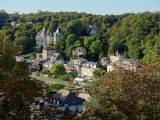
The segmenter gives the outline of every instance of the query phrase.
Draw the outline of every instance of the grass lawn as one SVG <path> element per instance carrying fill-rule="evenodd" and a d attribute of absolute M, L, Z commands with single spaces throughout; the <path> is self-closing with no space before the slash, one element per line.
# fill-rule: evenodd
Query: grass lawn
<path fill-rule="evenodd" d="M 42 76 L 38 76 L 33 74 L 30 76 L 32 77 L 45 82 L 46 83 L 50 85 L 53 84 L 58 84 L 65 85 L 66 86 L 68 82 L 69 81 L 64 81 L 58 78 L 50 78 Z"/>
<path fill-rule="evenodd" d="M 47 77 L 42 76 L 38 76 L 34 74 L 32 74 L 31 77 L 32 77 L 45 82 L 45 83 L 50 85 L 50 93 L 54 93 L 60 90 L 61 89 L 65 88 L 69 81 L 64 81 L 59 78 L 49 78 L 46 76 Z M 79 91 L 79 90 L 83 88 L 68 87 L 66 89 L 70 91 L 75 92 Z"/>

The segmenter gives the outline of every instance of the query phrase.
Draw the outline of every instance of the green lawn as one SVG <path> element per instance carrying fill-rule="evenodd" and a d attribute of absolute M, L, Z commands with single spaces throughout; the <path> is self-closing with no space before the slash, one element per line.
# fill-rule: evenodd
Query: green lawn
<path fill-rule="evenodd" d="M 34 74 L 32 74 L 31 77 L 32 77 L 45 82 L 46 83 L 50 85 L 50 93 L 54 93 L 60 90 L 60 89 L 64 89 L 68 83 L 70 81 L 64 81 L 58 78 L 50 78 L 42 76 L 38 76 Z M 83 88 L 81 88 L 67 87 L 66 89 L 70 91 L 75 92 L 75 93 L 81 89 Z"/>
<path fill-rule="evenodd" d="M 42 76 L 39 76 L 32 74 L 31 77 L 35 78 L 42 81 L 46 82 L 46 83 L 51 85 L 52 84 L 56 84 L 67 85 L 68 81 L 64 81 L 58 78 L 50 78 Z"/>

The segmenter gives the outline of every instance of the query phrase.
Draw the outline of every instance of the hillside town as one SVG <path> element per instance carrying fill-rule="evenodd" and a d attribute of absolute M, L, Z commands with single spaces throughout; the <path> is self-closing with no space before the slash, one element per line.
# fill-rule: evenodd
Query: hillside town
<path fill-rule="evenodd" d="M 42 33 L 38 33 L 36 37 L 36 46 L 43 46 L 43 48 L 42 53 L 37 53 L 35 58 L 29 66 L 32 70 L 34 68 L 39 71 L 46 70 L 46 71 L 50 71 L 51 67 L 57 64 L 60 64 L 64 66 L 66 73 L 73 76 L 74 78 L 73 83 L 72 83 L 74 87 L 82 88 L 83 89 L 76 93 L 76 94 L 64 89 L 61 89 L 54 94 L 53 93 L 50 99 L 50 104 L 58 106 L 61 105 L 60 109 L 64 111 L 71 111 L 68 113 L 72 114 L 79 113 L 79 114 L 84 112 L 85 108 L 83 104 L 85 100 L 90 100 L 90 96 L 87 90 L 86 89 L 87 81 L 93 82 L 96 78 L 93 72 L 96 70 L 105 70 L 106 72 L 107 73 L 112 71 L 118 68 L 129 69 L 127 70 L 135 71 L 141 68 L 142 66 L 139 60 L 137 59 L 129 59 L 125 58 L 119 54 L 118 50 L 114 53 L 110 55 L 110 58 L 104 57 L 103 56 L 99 62 L 95 62 L 89 61 L 83 57 L 88 53 L 83 47 L 78 47 L 74 49 L 73 48 L 72 55 L 74 56 L 71 56 L 69 61 L 65 61 L 63 55 L 60 53 L 54 52 L 56 51 L 52 48 L 48 46 L 51 44 L 55 44 L 58 40 L 59 37 L 63 35 L 63 33 L 59 23 L 57 30 L 53 34 L 46 31 L 43 27 Z M 39 102 L 44 106 L 45 106 L 49 103 L 43 101 Z M 21 58 L 22 61 L 25 60 L 23 57 L 16 57 L 17 61 L 20 61 L 20 58 Z M 73 57 L 76 55 L 76 58 Z"/>
<path fill-rule="evenodd" d="M 5 120 L 144 120 L 158 120 L 160 117 L 160 68 L 160 34 L 159 30 L 160 22 L 160 12 L 147 12 L 139 13 L 126 13 L 118 15 L 99 15 L 82 12 L 52 12 L 39 10 L 37 13 L 21 14 L 16 12 L 12 14 L 8 13 L 0 9 L 0 97 L 0 119 Z"/>

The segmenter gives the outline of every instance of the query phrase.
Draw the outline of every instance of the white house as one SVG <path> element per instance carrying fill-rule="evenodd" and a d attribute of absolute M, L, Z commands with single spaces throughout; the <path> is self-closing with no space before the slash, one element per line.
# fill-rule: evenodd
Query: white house
<path fill-rule="evenodd" d="M 81 76 L 85 76 L 92 77 L 93 75 L 93 71 L 101 67 L 97 62 L 87 62 L 82 64 L 81 72 Z"/>
<path fill-rule="evenodd" d="M 97 33 L 99 29 L 97 28 L 93 28 L 92 25 L 89 25 L 89 27 L 91 30 L 89 33 L 90 36 L 96 34 Z"/>

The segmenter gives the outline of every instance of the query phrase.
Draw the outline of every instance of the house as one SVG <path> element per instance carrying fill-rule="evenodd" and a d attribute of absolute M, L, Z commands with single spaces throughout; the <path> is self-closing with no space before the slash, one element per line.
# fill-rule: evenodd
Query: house
<path fill-rule="evenodd" d="M 60 90 L 56 93 L 52 95 L 51 99 L 50 99 L 52 103 L 53 104 L 57 106 L 61 106 L 60 109 L 64 111 L 65 111 L 69 110 L 70 112 L 75 113 L 77 112 L 80 113 L 84 111 L 84 107 L 83 102 L 86 100 L 84 99 L 83 99 L 79 97 L 78 97 L 73 93 L 67 90 L 62 89 Z"/>
<path fill-rule="evenodd" d="M 131 59 L 127 59 L 122 56 L 118 53 L 118 51 L 114 54 L 110 55 L 110 64 L 107 65 L 107 70 L 108 72 L 113 70 L 117 68 L 118 67 L 124 68 L 125 69 L 136 70 L 141 66 L 141 62 L 140 64 L 139 60 Z"/>
<path fill-rule="evenodd" d="M 55 61 L 56 60 L 64 60 L 64 57 L 59 53 L 53 53 L 51 57 L 50 58 L 50 59 Z"/>
<path fill-rule="evenodd" d="M 99 29 L 97 28 L 93 28 L 92 25 L 89 25 L 89 27 L 91 30 L 89 33 L 90 37 L 91 36 L 97 33 Z"/>
<path fill-rule="evenodd" d="M 38 60 L 50 59 L 51 60 L 64 60 L 64 57 L 59 53 L 55 53 L 55 52 L 52 48 L 46 47 L 44 48 L 42 53 L 37 53 L 36 58 Z"/>
<path fill-rule="evenodd" d="M 11 24 L 12 27 L 16 26 L 18 24 L 14 21 L 12 21 Z"/>
<path fill-rule="evenodd" d="M 30 67 L 30 69 L 35 70 L 42 70 L 43 68 L 43 64 L 47 62 L 48 61 L 50 60 L 48 59 L 44 59 L 46 60 L 35 60 Z"/>
<path fill-rule="evenodd" d="M 44 45 L 44 48 L 42 53 L 37 53 L 36 58 L 38 60 L 50 59 L 54 52 L 55 51 L 51 48 L 47 47 Z"/>
<path fill-rule="evenodd" d="M 52 33 L 47 30 L 46 32 L 45 27 L 43 28 L 42 33 L 38 33 L 36 37 L 36 46 L 45 45 L 43 44 L 47 45 L 51 44 L 55 44 L 58 39 L 62 36 L 64 35 L 64 34 L 60 26 L 60 24 L 59 24 L 57 29 L 56 32 L 54 32 Z"/>
<path fill-rule="evenodd" d="M 93 75 L 93 71 L 97 69 L 103 67 L 97 62 L 87 62 L 82 64 L 81 73 L 82 73 L 81 76 L 85 76 L 92 77 Z"/>
<path fill-rule="evenodd" d="M 92 29 L 89 33 L 90 36 L 96 34 L 97 33 L 96 29 Z"/>
<path fill-rule="evenodd" d="M 119 67 L 126 69 L 137 71 L 136 70 L 141 67 L 141 62 L 140 64 L 139 60 L 129 59 L 123 59 L 116 62 L 112 63 L 111 63 L 107 65 L 107 70 L 108 72 L 113 70 Z"/>
<path fill-rule="evenodd" d="M 87 90 L 86 91 L 86 86 L 83 86 L 82 90 L 76 93 L 76 96 L 86 100 L 87 101 L 89 101 L 91 97 Z"/>
<path fill-rule="evenodd" d="M 66 65 L 65 63 L 66 72 L 71 74 L 75 76 L 81 76 L 81 68 L 82 64 L 88 62 L 86 59 L 82 58 L 77 58 L 79 59 L 71 59 L 70 62 L 69 61 Z"/>
<path fill-rule="evenodd" d="M 56 64 L 64 64 L 64 61 L 62 60 L 50 60 L 46 62 L 42 65 L 43 67 L 43 69 L 50 70 L 51 67 Z"/>
<path fill-rule="evenodd" d="M 67 73 L 68 73 L 74 76 L 77 76 L 77 68 L 76 68 L 74 63 L 70 62 L 69 62 L 65 64 L 64 65 Z"/>
<path fill-rule="evenodd" d="M 71 59 L 71 63 L 72 61 L 75 65 L 76 64 L 82 65 L 82 64 L 87 62 L 89 61 L 83 58 L 78 58 L 76 59 Z"/>
<path fill-rule="evenodd" d="M 75 55 L 79 56 L 83 56 L 87 54 L 87 50 L 86 52 L 85 48 L 81 47 L 76 47 L 78 48 L 75 48 L 72 52 L 73 57 Z"/>
<path fill-rule="evenodd" d="M 52 54 L 49 59 L 47 56 L 48 61 L 42 64 L 43 68 L 44 69 L 48 70 L 55 64 L 63 64 L 64 62 L 64 57 L 59 53 L 52 53 Z"/>

